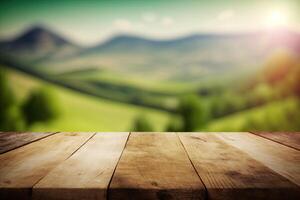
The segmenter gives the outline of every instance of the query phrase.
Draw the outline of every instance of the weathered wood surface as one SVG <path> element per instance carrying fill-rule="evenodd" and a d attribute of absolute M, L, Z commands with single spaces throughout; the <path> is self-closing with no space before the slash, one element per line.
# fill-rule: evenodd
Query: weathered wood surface
<path fill-rule="evenodd" d="M 1 154 L 16 148 L 27 144 L 38 140 L 46 137 L 53 134 L 55 133 L 35 133 L 13 132 L 9 132 L 3 133 L 5 132 L 0 132 L 0 154 Z"/>
<path fill-rule="evenodd" d="M 51 135 L 38 135 L 34 133 L 22 133 L 21 140 L 12 133 L 0 133 L 0 141 L 4 141 L 0 146 L 7 152 L 0 154 L 0 199 L 123 199 L 214 199 L 218 200 L 237 199 L 300 199 L 300 152 L 297 148 L 298 134 L 281 134 L 274 136 L 272 132 L 261 135 L 250 133 L 58 133 Z M 32 134 L 37 136 L 34 140 L 30 140 Z M 16 145 L 11 139 L 16 138 Z"/>
<path fill-rule="evenodd" d="M 287 146 L 290 147 L 294 148 L 298 150 L 300 150 L 300 132 L 278 132 L 274 133 L 268 132 L 254 132 L 252 133 L 260 136 L 271 140 Z"/>
<path fill-rule="evenodd" d="M 84 200 L 93 199 L 106 199 L 106 192 L 114 170 L 120 157 L 128 137 L 129 133 L 97 133 L 81 148 L 73 155 L 59 165 L 36 184 L 33 189 L 33 199 L 39 199 L 43 200 L 52 199 L 86 199 Z M 50 189 L 52 188 L 56 188 L 56 190 Z"/>
<path fill-rule="evenodd" d="M 248 155 L 240 150 L 227 144 L 218 138 L 212 133 L 180 133 L 179 136 L 190 157 L 197 171 L 208 191 L 209 199 L 250 199 L 248 200 L 257 199 L 265 200 L 263 199 L 293 199 L 300 198 L 299 192 L 300 192 L 299 188 L 285 178 L 271 170 Z"/>
<path fill-rule="evenodd" d="M 197 174 L 194 170 L 178 137 L 175 133 L 162 133 L 158 134 L 140 133 L 132 133 L 129 139 L 120 161 L 117 167 L 109 189 L 109 198 L 112 199 L 205 199 L 205 189 Z"/>
<path fill-rule="evenodd" d="M 220 133 L 217 135 L 229 144 L 238 148 L 245 152 L 271 169 L 285 177 L 300 186 L 300 151 L 272 141 L 255 135 L 250 133 Z"/>
<path fill-rule="evenodd" d="M 7 199 L 29 199 L 31 188 L 42 178 L 61 162 L 66 159 L 94 134 L 92 133 L 58 133 L 38 141 L 0 155 L 0 196 L 2 200 Z"/>

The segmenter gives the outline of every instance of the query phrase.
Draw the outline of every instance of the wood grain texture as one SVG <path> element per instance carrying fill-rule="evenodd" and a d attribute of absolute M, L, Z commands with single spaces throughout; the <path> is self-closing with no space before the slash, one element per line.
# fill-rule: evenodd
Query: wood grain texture
<path fill-rule="evenodd" d="M 300 186 L 300 153 L 299 151 L 272 141 L 255 135 L 250 133 L 219 133 L 218 136 L 220 138 L 224 141 L 247 153 L 251 156 L 265 165 L 276 172 L 287 178 L 293 182 Z"/>
<path fill-rule="evenodd" d="M 264 200 L 265 199 L 295 199 L 300 198 L 300 191 L 298 187 L 287 179 L 274 172 L 259 162 L 250 157 L 249 155 L 217 138 L 213 133 L 178 133 L 179 136 L 186 150 L 198 173 L 207 189 L 209 199 L 223 200 L 226 199 L 243 199 L 247 200 L 258 199 Z"/>
<path fill-rule="evenodd" d="M 126 143 L 129 133 L 97 133 L 82 147 L 73 155 L 58 166 L 34 186 L 33 191 L 33 199 L 41 199 L 45 200 L 54 199 L 62 199 L 66 200 L 73 199 L 83 199 L 87 200 L 92 199 L 106 199 L 106 192 L 113 173 Z"/>
<path fill-rule="evenodd" d="M 0 155 L 0 200 L 9 199 L 30 199 L 31 188 L 42 178 L 61 162 L 66 159 L 75 151 L 83 145 L 94 133 L 58 133 L 44 139 L 37 141 Z"/>
<path fill-rule="evenodd" d="M 46 137 L 53 134 L 55 133 L 37 133 L 32 132 L 28 133 L 22 132 L 0 132 L 0 154 L 4 153 L 11 150 L 30 143 Z"/>
<path fill-rule="evenodd" d="M 252 133 L 260 136 L 266 138 L 284 145 L 298 150 L 300 151 L 300 132 L 254 132 Z"/>
<path fill-rule="evenodd" d="M 189 160 L 185 151 L 178 137 L 175 133 L 131 133 L 127 144 L 114 174 L 109 190 L 109 199 L 194 199 L 205 199 L 205 189 Z"/>

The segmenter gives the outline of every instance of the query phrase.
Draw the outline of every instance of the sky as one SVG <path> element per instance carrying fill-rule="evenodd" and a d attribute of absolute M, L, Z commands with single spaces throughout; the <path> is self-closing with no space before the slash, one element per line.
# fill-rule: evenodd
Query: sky
<path fill-rule="evenodd" d="M 77 43 L 83 45 L 91 45 L 95 43 L 103 41 L 117 34 L 126 33 L 164 39 L 202 32 L 238 32 L 253 31 L 283 27 L 295 30 L 300 30 L 300 0 L 224 0 L 220 1 L 212 0 L 205 1 L 201 0 L 153 0 L 149 1 L 145 0 L 81 0 L 2 0 L 0 6 L 0 39 L 7 39 L 15 37 L 23 31 L 35 25 L 42 25 L 51 29 Z"/>

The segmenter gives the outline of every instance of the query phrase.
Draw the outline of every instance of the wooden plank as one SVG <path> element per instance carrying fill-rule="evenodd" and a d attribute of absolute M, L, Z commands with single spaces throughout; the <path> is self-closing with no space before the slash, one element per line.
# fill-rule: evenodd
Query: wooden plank
<path fill-rule="evenodd" d="M 260 136 L 266 138 L 284 145 L 295 149 L 300 150 L 300 132 L 254 132 L 252 133 Z"/>
<path fill-rule="evenodd" d="M 235 199 L 252 199 L 295 199 L 300 198 L 300 191 L 297 186 L 285 178 L 276 173 L 252 158 L 247 154 L 217 138 L 213 133 L 178 133 L 179 136 L 190 158 L 203 182 L 206 187 L 209 199 L 228 200 Z"/>
<path fill-rule="evenodd" d="M 46 137 L 53 134 L 55 133 L 37 133 L 32 132 L 28 133 L 22 132 L 1 132 L 0 135 L 0 154 L 4 153 L 11 150 L 30 143 Z"/>
<path fill-rule="evenodd" d="M 222 139 L 226 142 L 242 150 L 247 153 L 254 158 L 288 179 L 300 186 L 300 153 L 299 151 L 272 141 L 249 133 L 219 133 L 218 137 Z"/>
<path fill-rule="evenodd" d="M 106 199 L 106 192 L 113 173 L 126 143 L 129 133 L 98 133 L 92 138 L 72 156 L 63 162 L 34 186 L 33 191 L 33 199 L 41 199 L 45 200 L 52 199 L 62 199 L 66 200 L 73 199 Z"/>
<path fill-rule="evenodd" d="M 205 189 L 202 183 L 189 160 L 185 151 L 178 137 L 175 133 L 132 133 L 130 136 L 114 175 L 109 190 L 109 199 L 141 199 L 145 200 L 150 199 L 205 199 Z"/>
<path fill-rule="evenodd" d="M 0 199 L 29 199 L 32 186 L 36 183 L 61 162 L 67 158 L 90 138 L 95 133 L 58 133 L 41 140 L 35 142 L 0 155 Z"/>

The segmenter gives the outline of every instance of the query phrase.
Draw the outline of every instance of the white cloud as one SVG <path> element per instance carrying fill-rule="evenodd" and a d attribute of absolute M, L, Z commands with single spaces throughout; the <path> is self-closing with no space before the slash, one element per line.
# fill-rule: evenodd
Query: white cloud
<path fill-rule="evenodd" d="M 165 26 L 169 26 L 173 25 L 174 21 L 173 18 L 169 17 L 163 17 L 161 20 L 162 25 Z"/>
<path fill-rule="evenodd" d="M 125 19 L 117 19 L 114 21 L 114 25 L 118 30 L 127 31 L 132 29 L 132 24 L 129 20 Z"/>
<path fill-rule="evenodd" d="M 156 14 L 151 12 L 147 12 L 149 13 L 144 13 L 142 16 L 143 21 L 147 22 L 148 23 L 152 23 L 156 21 L 157 21 L 158 18 Z"/>
<path fill-rule="evenodd" d="M 223 21 L 229 20 L 229 19 L 233 18 L 235 14 L 234 10 L 228 9 L 229 10 L 225 10 L 220 13 L 219 12 L 218 19 L 218 20 Z"/>

